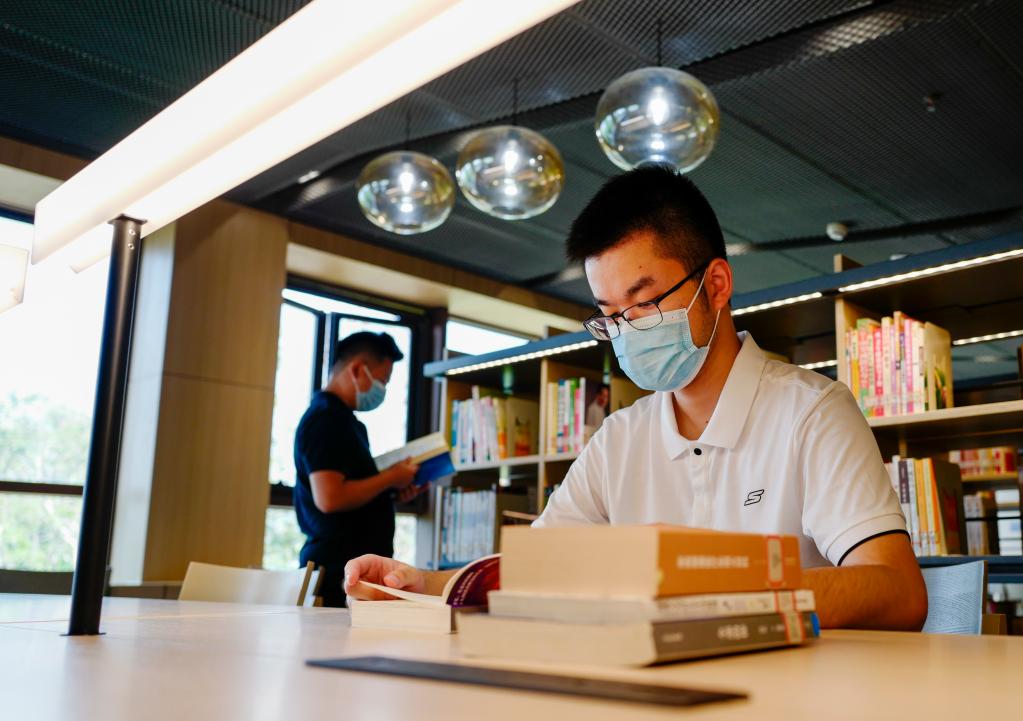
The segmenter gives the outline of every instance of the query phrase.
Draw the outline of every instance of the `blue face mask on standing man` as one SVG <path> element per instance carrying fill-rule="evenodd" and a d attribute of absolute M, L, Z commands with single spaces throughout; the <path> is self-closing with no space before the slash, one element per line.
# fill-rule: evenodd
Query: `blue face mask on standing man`
<path fill-rule="evenodd" d="M 384 383 L 372 376 L 367 366 L 362 366 L 362 369 L 369 378 L 371 382 L 370 388 L 366 391 L 360 391 L 357 380 L 355 385 L 356 401 L 356 406 L 355 410 L 362 412 L 371 411 L 379 407 L 384 401 L 386 394 L 386 387 Z"/>
<path fill-rule="evenodd" d="M 660 324 L 648 329 L 638 330 L 626 322 L 619 322 L 619 335 L 612 339 L 613 348 L 623 371 L 638 387 L 652 391 L 673 391 L 687 386 L 697 376 L 705 361 L 715 334 L 720 314 L 720 309 L 716 317 L 711 337 L 705 346 L 697 346 L 693 339 L 688 314 L 699 296 L 706 276 L 705 272 L 692 302 L 686 308 L 663 313 Z"/>

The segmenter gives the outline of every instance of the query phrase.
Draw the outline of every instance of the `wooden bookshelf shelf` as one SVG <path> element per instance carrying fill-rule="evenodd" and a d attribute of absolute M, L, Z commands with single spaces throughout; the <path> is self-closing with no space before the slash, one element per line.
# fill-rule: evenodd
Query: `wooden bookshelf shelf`
<path fill-rule="evenodd" d="M 507 467 L 529 465 L 534 465 L 541 462 L 541 455 L 528 455 L 526 456 L 518 456 L 501 459 L 493 461 L 463 464 L 455 464 L 456 472 L 462 472 L 499 469 L 503 467 Z"/>
<path fill-rule="evenodd" d="M 569 452 L 564 453 L 545 454 L 544 458 L 545 462 L 554 462 L 573 461 L 578 457 L 579 453 Z"/>
<path fill-rule="evenodd" d="M 962 480 L 964 484 L 990 484 L 994 485 L 1001 484 L 1011 485 L 1020 482 L 1021 478 L 1019 473 L 1014 472 L 1008 473 L 998 473 L 964 476 Z"/>
<path fill-rule="evenodd" d="M 898 416 L 868 418 L 868 423 L 880 439 L 893 439 L 903 441 L 948 441 L 948 448 L 995 444 L 976 437 L 995 435 L 1002 436 L 1023 434 L 1023 400 L 1017 400 L 973 405 Z"/>

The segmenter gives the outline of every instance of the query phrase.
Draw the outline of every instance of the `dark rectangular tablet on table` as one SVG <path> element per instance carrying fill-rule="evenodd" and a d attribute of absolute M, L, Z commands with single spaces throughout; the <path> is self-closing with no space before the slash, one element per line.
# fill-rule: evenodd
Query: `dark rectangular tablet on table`
<path fill-rule="evenodd" d="M 527 672 L 376 656 L 310 660 L 306 662 L 310 666 L 491 687 L 575 696 L 587 698 L 675 706 L 688 706 L 728 700 L 745 699 L 745 694 L 697 689 Z"/>

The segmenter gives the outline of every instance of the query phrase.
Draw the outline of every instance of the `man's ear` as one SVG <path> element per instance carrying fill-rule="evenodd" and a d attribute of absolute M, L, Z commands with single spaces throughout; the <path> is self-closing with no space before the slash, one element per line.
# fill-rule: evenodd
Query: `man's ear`
<path fill-rule="evenodd" d="M 706 272 L 705 286 L 708 300 L 713 311 L 728 307 L 734 289 L 731 265 L 724 259 L 718 258 L 712 261 Z"/>

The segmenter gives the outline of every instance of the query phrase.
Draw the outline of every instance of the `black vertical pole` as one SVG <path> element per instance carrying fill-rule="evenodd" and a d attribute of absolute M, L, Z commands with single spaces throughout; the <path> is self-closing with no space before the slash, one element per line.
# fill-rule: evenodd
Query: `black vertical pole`
<path fill-rule="evenodd" d="M 99 633 L 100 616 L 112 529 L 119 454 L 124 411 L 132 327 L 141 245 L 141 222 L 122 216 L 113 221 L 113 236 L 90 448 L 86 480 L 83 491 L 81 527 L 76 566 L 73 580 L 71 610 L 68 635 L 95 635 Z"/>

